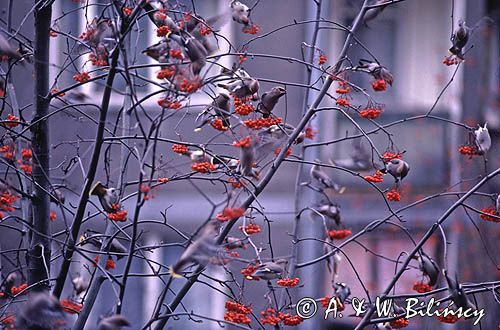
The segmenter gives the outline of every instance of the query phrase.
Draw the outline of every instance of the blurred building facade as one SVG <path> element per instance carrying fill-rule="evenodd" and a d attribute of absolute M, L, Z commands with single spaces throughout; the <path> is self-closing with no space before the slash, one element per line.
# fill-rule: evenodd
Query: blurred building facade
<path fill-rule="evenodd" d="M 441 64 L 450 45 L 452 0 L 409 0 L 389 6 L 377 19 L 362 27 L 356 36 L 395 75 L 395 83 L 388 92 L 373 96 L 377 102 L 385 104 L 384 114 L 377 122 L 382 125 L 406 118 L 425 114 L 440 97 L 433 115 L 473 125 L 488 122 L 494 145 L 498 145 L 500 130 L 500 5 L 496 0 L 456 0 L 454 19 L 463 18 L 471 26 L 487 15 L 496 22 L 476 29 L 471 42 L 473 46 L 451 86 L 439 96 L 456 68 Z M 459 155 L 456 148 L 467 141 L 467 132 L 460 127 L 427 118 L 412 121 L 388 128 L 405 158 L 413 166 L 404 186 L 403 206 L 427 195 L 443 192 L 449 186 L 460 192 L 470 186 L 469 180 L 484 172 L 484 165 Z M 491 251 L 498 252 L 498 230 L 461 211 L 455 213 L 445 229 L 449 232 L 448 268 L 459 270 L 465 283 L 492 280 L 492 273 L 474 270 L 495 268 L 484 252 L 471 220 L 475 222 L 481 233 L 493 235 L 483 240 Z M 373 298 L 383 289 L 394 273 L 394 264 L 377 257 L 383 255 L 391 259 L 399 259 L 399 252 L 410 250 L 413 244 L 397 226 L 385 226 L 344 250 L 358 273 L 369 279 L 365 286 Z M 160 219 L 160 212 L 165 210 L 169 223 L 189 234 L 211 214 L 211 204 L 188 182 L 173 182 L 156 192 L 155 198 L 143 208 L 141 219 Z M 286 163 L 259 199 L 272 223 L 273 251 L 276 256 L 289 256 L 291 248 L 291 233 L 293 225 L 296 164 Z M 293 125 L 300 120 L 304 89 L 293 84 L 305 83 L 304 68 L 296 63 L 250 56 L 243 66 L 260 80 L 262 90 L 268 90 L 277 81 L 288 81 L 286 102 L 280 103 L 277 113 Z M 354 177 L 332 170 L 327 173 L 349 189 L 334 200 L 341 206 L 343 223 L 355 232 L 373 220 L 388 217 L 389 211 L 380 196 Z M 77 151 L 86 167 L 95 127 L 83 114 L 70 110 L 52 117 L 51 141 L 55 149 L 51 165 L 67 164 Z M 264 33 L 281 26 L 310 19 L 312 1 L 294 0 L 263 0 L 251 14 Z M 311 42 L 305 24 L 298 24 L 250 44 L 249 52 L 301 58 L 301 42 Z M 137 307 L 126 307 L 124 313 L 138 326 L 149 318 L 163 284 L 157 279 L 144 280 L 132 277 L 125 299 L 137 300 Z M 223 319 L 225 297 L 206 284 L 196 283 L 179 310 Z M 457 197 L 451 196 L 433 200 L 401 214 L 410 233 L 419 238 Z M 332 112 L 320 113 L 320 140 L 325 141 L 359 133 L 348 120 Z M 361 0 L 326 1 L 323 17 L 349 25 L 361 6 Z M 201 107 L 194 107 L 188 113 L 180 112 L 162 127 L 162 137 L 178 139 L 177 132 L 187 135 L 192 133 L 194 119 Z M 133 31 L 131 39 L 136 64 L 152 63 L 139 52 L 155 41 L 153 24 L 148 23 Z M 322 48 L 332 64 L 341 48 L 346 32 L 324 29 L 322 33 Z M 72 51 L 64 38 L 52 38 L 52 78 L 57 77 L 61 67 L 68 65 L 65 54 Z M 66 173 L 54 170 L 54 183 L 65 183 L 70 191 L 78 193 L 84 178 L 79 168 L 75 166 Z M 111 311 L 115 300 L 110 284 L 106 282 L 89 324 L 95 324 L 98 317 Z M 170 150 L 170 145 L 164 144 L 159 152 L 165 165 L 162 173 L 167 177 L 187 168 Z M 143 233 L 142 244 L 183 242 L 175 232 L 160 232 L 153 225 Z M 30 93 L 21 93 L 32 83 L 30 67 L 25 67 L 14 80 L 21 108 L 31 103 Z M 246 299 L 258 311 L 267 306 L 263 295 L 267 289 L 262 282 L 247 283 Z M 348 262 L 344 260 L 338 280 L 350 284 L 354 296 L 363 297 L 365 293 Z M 320 149 L 321 157 L 324 161 L 348 156 L 352 141 L 344 141 Z M 196 11 L 209 17 L 227 7 L 228 0 L 195 0 Z M 169 325 L 174 329 L 219 329 L 219 324 L 212 322 L 199 323 L 182 316 Z M 85 16 L 53 22 L 60 29 L 78 37 L 85 26 Z M 115 122 L 121 108 L 125 84 L 123 78 L 117 78 L 109 123 Z M 324 288 L 324 296 L 333 294 L 326 266 L 322 262 L 317 279 L 302 279 L 308 286 L 314 284 Z M 153 252 L 153 258 L 167 265 L 174 263 L 182 250 L 180 246 Z M 107 144 L 113 159 L 109 167 L 100 166 L 100 178 L 108 173 L 116 180 L 119 146 Z M 236 45 L 241 45 L 249 39 L 235 24 L 227 24 L 222 31 Z M 424 249 L 444 266 L 442 239 L 436 235 Z M 487 304 L 483 330 L 497 325 L 500 312 L 497 304 Z M 420 280 L 419 271 L 411 270 L 402 278 L 397 287 L 398 292 L 411 291 L 414 282 Z M 411 322 L 409 329 L 448 329 L 443 325 L 429 318 Z M 69 14 L 79 5 L 71 1 L 56 1 L 53 17 Z M 32 5 L 31 1 L 20 0 L 14 3 L 14 22 L 20 22 Z M 98 105 L 104 80 L 81 88 L 92 97 L 90 102 Z M 209 196 L 219 203 L 225 197 L 209 183 L 195 182 L 199 188 L 214 193 Z M 354 320 L 344 319 L 323 321 L 324 328 L 339 329 L 341 325 L 352 327 Z M 355 41 L 349 54 L 353 62 L 370 56 Z M 493 147 L 488 158 L 489 171 L 500 166 L 500 149 Z M 72 84 L 72 68 L 58 77 L 58 87 Z M 386 135 L 379 133 L 371 137 L 382 151 L 388 146 Z M 361 74 L 353 74 L 348 78 L 361 86 L 368 86 L 369 79 Z M 20 32 L 32 37 L 32 19 L 29 15 Z M 203 131 L 195 137 L 186 136 L 186 140 L 204 142 L 212 133 Z M 159 112 L 155 96 L 145 106 L 145 112 Z M 265 230 L 261 240 L 255 239 L 269 257 Z M 500 191 L 500 182 L 498 178 L 487 187 L 489 192 Z M 136 70 L 154 79 L 156 68 Z M 134 181 L 139 168 L 132 162 L 128 171 Z M 96 117 L 97 108 L 89 107 L 84 110 L 86 116 Z M 214 268 L 209 270 L 211 275 L 222 277 L 225 270 Z M 142 263 L 133 266 L 133 273 L 147 272 Z M 221 57 L 220 63 L 229 67 L 235 58 Z M 191 103 L 202 105 L 209 101 L 201 95 Z M 144 84 L 144 93 L 155 91 L 158 86 Z M 453 327 L 459 329 L 472 329 L 470 321 Z M 96 218 L 87 227 L 103 229 Z M 491 294 L 486 298 L 477 296 L 478 302 L 492 302 Z M 208 278 L 201 277 L 202 281 L 225 290 Z M 88 206 L 87 212 L 95 212 L 100 208 L 96 204 Z M 319 220 L 308 214 L 303 217 L 303 222 Z M 173 290 L 179 290 L 183 280 L 176 280 Z M 368 130 L 376 127 L 360 121 L 362 127 Z M 8 250 L 10 243 L 2 238 L 2 248 Z M 69 205 L 75 205 L 76 199 L 69 194 Z M 87 13 L 89 20 L 93 17 L 96 6 Z M 482 199 L 475 201 L 478 207 L 486 206 Z M 251 258 L 250 249 L 241 256 Z M 54 223 L 55 229 L 63 229 L 62 224 Z M 178 121 L 186 114 L 191 120 Z M 129 135 L 140 134 L 132 129 Z M 361 100 L 355 96 L 352 103 Z M 125 207 L 134 205 L 125 201 Z M 298 295 L 308 293 L 303 289 Z"/>

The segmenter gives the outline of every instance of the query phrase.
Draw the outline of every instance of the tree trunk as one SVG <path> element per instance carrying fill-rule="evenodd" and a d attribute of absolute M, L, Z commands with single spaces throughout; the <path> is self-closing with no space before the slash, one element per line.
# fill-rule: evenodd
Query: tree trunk
<path fill-rule="evenodd" d="M 35 17 L 34 68 L 34 99 L 35 109 L 33 121 L 38 123 L 31 128 L 32 138 L 33 164 L 32 176 L 34 184 L 32 204 L 33 212 L 33 231 L 28 252 L 28 285 L 34 285 L 33 290 L 41 291 L 49 288 L 50 258 L 50 198 L 48 193 L 50 189 L 49 168 L 49 129 L 48 120 L 38 120 L 48 115 L 49 101 L 49 52 L 50 48 L 49 33 L 51 22 L 51 5 L 46 5 L 42 2 L 37 2 L 34 13 Z"/>

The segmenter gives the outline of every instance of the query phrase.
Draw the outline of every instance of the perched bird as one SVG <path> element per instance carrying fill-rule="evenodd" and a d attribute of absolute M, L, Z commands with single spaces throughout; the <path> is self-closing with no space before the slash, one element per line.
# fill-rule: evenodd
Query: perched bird
<path fill-rule="evenodd" d="M 250 176 L 258 179 L 259 175 L 254 166 L 256 158 L 255 157 L 255 151 L 254 142 L 252 138 L 250 144 L 251 145 L 247 145 L 240 147 L 239 165 L 237 170 L 241 175 L 246 176 Z"/>
<path fill-rule="evenodd" d="M 51 198 L 51 202 L 55 203 L 56 204 L 64 204 L 65 202 L 65 196 L 63 192 L 59 189 L 55 188 L 52 191 Z"/>
<path fill-rule="evenodd" d="M 333 189 L 337 192 L 339 193 L 343 193 L 345 191 L 345 187 L 341 187 L 340 185 L 336 183 L 320 168 L 319 163 L 320 165 L 320 161 L 319 159 L 315 159 L 315 163 L 311 168 L 310 172 L 310 176 L 312 180 L 315 180 L 320 183 L 322 187 L 321 188 L 322 190 L 327 189 Z"/>
<path fill-rule="evenodd" d="M 259 112 L 261 112 L 264 118 L 268 118 L 271 114 L 274 108 L 281 97 L 286 94 L 286 89 L 280 86 L 276 86 L 269 91 L 262 94 L 261 100 L 257 108 Z"/>
<path fill-rule="evenodd" d="M 257 94 L 260 87 L 258 80 L 250 76 L 244 69 L 240 68 L 233 74 L 230 80 L 227 84 L 218 84 L 218 86 L 227 90 L 232 94 L 237 97 L 241 99 L 246 97 L 251 96 L 255 99 L 259 99 L 258 98 Z"/>
<path fill-rule="evenodd" d="M 381 7 L 372 8 L 368 9 L 365 13 L 364 17 L 363 18 L 364 23 L 367 27 L 367 23 L 372 20 L 376 18 L 386 7 L 387 6 L 379 6 Z M 389 2 L 391 1 L 383 0 L 371 0 L 366 4 L 369 6 L 380 5 L 384 3 L 385 2 Z"/>
<path fill-rule="evenodd" d="M 246 5 L 240 2 L 241 1 L 232 0 L 230 4 L 231 11 L 232 15 L 232 19 L 236 22 L 240 24 L 246 25 L 250 24 L 250 20 L 249 16 L 250 12 L 250 8 Z"/>
<path fill-rule="evenodd" d="M 401 180 L 408 175 L 410 168 L 408 163 L 400 159 L 393 159 L 386 163 L 385 168 L 380 170 L 383 173 L 388 173 L 392 175 L 396 181 L 397 184 L 400 180 Z"/>
<path fill-rule="evenodd" d="M 343 307 L 346 300 L 350 295 L 351 294 L 351 290 L 349 286 L 348 287 L 346 283 L 335 283 L 334 286 L 334 294 L 336 298 L 339 305 Z"/>
<path fill-rule="evenodd" d="M 228 169 L 232 171 L 236 171 L 238 167 L 239 163 L 239 160 L 235 158 L 226 157 L 222 156 L 218 156 L 216 157 L 211 157 L 210 161 L 211 163 L 212 164 L 218 166 L 216 167 L 225 170 L 223 169 Z"/>
<path fill-rule="evenodd" d="M 439 279 L 440 270 L 435 261 L 429 256 L 422 251 L 421 250 L 420 254 L 413 257 L 415 259 L 419 262 L 419 268 L 423 273 L 425 275 L 429 278 L 428 285 L 433 286 L 437 283 L 438 277 Z"/>
<path fill-rule="evenodd" d="M 73 278 L 72 282 L 75 293 L 78 295 L 83 292 L 84 292 L 88 289 L 89 285 L 89 279 L 84 276 L 80 275 L 82 274 L 76 274 L 78 275 L 74 278 Z"/>
<path fill-rule="evenodd" d="M 364 171 L 373 168 L 373 164 L 371 160 L 371 156 L 369 152 L 362 146 L 360 138 L 353 141 L 352 148 L 349 157 L 341 159 L 333 160 L 331 164 L 349 169 L 353 171 Z"/>
<path fill-rule="evenodd" d="M 328 218 L 334 221 L 336 225 L 340 225 L 341 221 L 340 211 L 340 207 L 337 205 L 332 204 L 329 202 L 322 202 L 317 209 L 318 212 Z M 334 229 L 332 223 L 327 221 L 325 221 L 328 230 L 330 230 Z"/>
<path fill-rule="evenodd" d="M 168 58 L 170 49 L 171 49 L 170 45 L 170 41 L 168 40 L 163 39 L 157 43 L 150 46 L 143 50 L 142 53 L 151 58 L 159 62 L 159 63 L 163 63 L 168 62 Z"/>
<path fill-rule="evenodd" d="M 16 321 L 16 328 L 22 330 L 54 330 L 63 328 L 65 324 L 65 315 L 59 302 L 56 298 L 45 293 L 37 293 L 31 295 L 29 299 L 24 304 L 21 311 L 18 315 Z"/>
<path fill-rule="evenodd" d="M 477 308 L 471 303 L 461 285 L 458 281 L 456 273 L 455 276 L 455 280 L 448 276 L 446 268 L 442 271 L 446 278 L 448 289 L 451 299 L 454 303 L 457 308 L 461 307 L 464 309 L 472 308 L 473 310 Z"/>
<path fill-rule="evenodd" d="M 270 280 L 280 278 L 285 271 L 285 269 L 289 261 L 285 259 L 279 259 L 275 262 L 266 262 L 258 266 L 256 270 L 251 276 L 266 280 Z"/>
<path fill-rule="evenodd" d="M 90 195 L 98 196 L 100 203 L 106 213 L 112 213 L 117 212 L 116 205 L 119 205 L 120 199 L 118 192 L 116 188 L 109 188 L 105 186 L 100 182 L 97 182 L 90 191 Z"/>
<path fill-rule="evenodd" d="M 247 249 L 245 248 L 247 247 L 244 240 L 245 239 L 242 239 L 230 236 L 227 236 L 224 241 L 224 246 L 226 249 L 233 250 L 239 248 Z"/>
<path fill-rule="evenodd" d="M 478 129 L 474 130 L 475 144 L 477 148 L 477 152 L 479 155 L 483 155 L 488 152 L 490 148 L 492 143 L 491 138 L 489 132 L 487 128 L 487 124 L 486 122 L 482 128 L 479 124 Z"/>
<path fill-rule="evenodd" d="M 103 236 L 97 232 L 92 231 L 87 229 L 80 238 L 80 243 L 83 247 L 86 244 L 92 244 L 96 249 L 101 250 L 102 245 L 103 241 Z M 124 257 L 127 252 L 127 248 L 122 244 L 120 243 L 118 239 L 114 238 L 111 242 L 108 242 L 108 247 L 104 250 L 111 253 L 116 253 L 117 259 L 119 260 Z"/>
<path fill-rule="evenodd" d="M 255 148 L 255 162 L 258 163 L 268 156 L 274 154 L 279 147 L 280 149 L 293 129 L 292 125 L 285 125 L 273 125 L 267 128 L 260 130 L 254 138 Z"/>
<path fill-rule="evenodd" d="M 222 120 L 225 127 L 230 127 L 229 119 L 231 115 L 230 111 L 229 96 L 225 93 L 220 93 L 215 97 L 210 106 L 203 110 L 203 111 L 196 119 L 196 121 L 202 121 L 196 127 L 195 131 L 200 131 L 202 127 L 208 123 L 213 119 L 218 118 Z"/>
<path fill-rule="evenodd" d="M 86 33 L 84 38 L 88 43 L 91 48 L 96 49 L 100 45 L 104 46 L 108 50 L 112 48 L 116 42 L 115 38 L 115 34 L 116 28 L 114 23 L 112 19 L 103 17 L 97 18 L 96 16 L 87 27 Z"/>
<path fill-rule="evenodd" d="M 206 224 L 185 250 L 175 265 L 170 268 L 171 275 L 175 277 L 181 277 L 180 273 L 188 264 L 193 262 L 203 266 L 207 264 L 208 260 L 217 253 L 216 239 L 220 225 L 218 222 L 213 221 Z"/>
<path fill-rule="evenodd" d="M 181 35 L 173 34 L 169 37 L 183 47 L 185 53 L 191 62 L 191 68 L 194 75 L 199 75 L 201 69 L 205 66 L 208 53 L 203 44 L 187 32 L 181 31 Z"/>
<path fill-rule="evenodd" d="M 18 60 L 22 58 L 22 56 L 11 44 L 4 35 L 3 33 L 0 33 L 0 57 L 4 57 L 4 56 L 10 59 L 13 59 Z"/>
<path fill-rule="evenodd" d="M 120 330 L 124 327 L 126 327 L 130 326 L 130 322 L 122 315 L 114 315 L 107 317 L 102 318 L 99 322 L 97 328 L 97 330 Z"/>
<path fill-rule="evenodd" d="M 6 278 L 3 284 L 4 290 L 5 293 L 9 294 L 11 293 L 11 289 L 15 284 L 17 279 L 17 275 L 15 272 L 11 272 Z"/>
<path fill-rule="evenodd" d="M 356 70 L 366 72 L 373 76 L 377 80 L 383 80 L 387 83 L 392 86 L 394 78 L 391 72 L 385 67 L 376 62 L 372 62 L 367 60 L 359 60 L 359 64 L 356 68 Z"/>
<path fill-rule="evenodd" d="M 203 162 L 209 162 L 211 161 L 211 157 L 203 150 L 196 150 L 194 151 L 189 151 L 188 156 L 190 157 L 191 161 L 196 163 Z"/>
<path fill-rule="evenodd" d="M 469 39 L 470 35 L 470 29 L 461 18 L 458 22 L 458 28 L 454 32 L 451 38 L 452 46 L 449 50 L 451 53 L 461 59 L 464 59 L 463 49 L 466 45 Z"/>

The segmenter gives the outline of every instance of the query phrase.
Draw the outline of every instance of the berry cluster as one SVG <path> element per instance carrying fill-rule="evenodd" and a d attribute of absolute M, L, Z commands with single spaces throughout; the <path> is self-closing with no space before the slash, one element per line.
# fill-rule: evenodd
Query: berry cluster
<path fill-rule="evenodd" d="M 461 145 L 458 150 L 460 154 L 464 155 L 473 156 L 478 154 L 478 150 L 477 150 L 476 146 L 472 145 Z"/>
<path fill-rule="evenodd" d="M 189 154 L 189 150 L 187 146 L 179 144 L 173 144 L 172 147 L 172 151 L 181 155 L 187 155 Z"/>
<path fill-rule="evenodd" d="M 257 281 L 261 278 L 257 277 L 253 277 L 252 275 L 254 274 L 258 267 L 257 265 L 248 265 L 247 267 L 241 270 L 241 272 L 245 277 L 246 280 L 253 280 Z"/>
<path fill-rule="evenodd" d="M 259 33 L 260 32 L 260 28 L 257 24 L 253 24 L 246 27 L 242 30 L 243 33 L 248 34 L 254 35 Z"/>
<path fill-rule="evenodd" d="M 445 316 L 445 315 L 442 314 L 437 317 L 438 322 L 453 324 L 457 322 L 458 322 L 459 319 L 457 315 L 449 314 Z M 439 312 L 443 313 L 443 309 L 439 309 Z"/>
<path fill-rule="evenodd" d="M 200 173 L 204 173 L 205 174 L 210 172 L 216 170 L 216 166 L 212 164 L 209 162 L 193 162 L 191 166 L 192 170 Z"/>
<path fill-rule="evenodd" d="M 218 117 L 210 122 L 210 125 L 215 129 L 219 131 L 227 131 L 228 129 L 228 127 L 224 125 L 224 121 Z"/>
<path fill-rule="evenodd" d="M 234 103 L 234 107 L 235 113 L 239 114 L 237 115 L 245 116 L 255 111 L 255 107 L 253 105 L 246 103 L 251 99 L 248 97 L 242 99 L 237 97 L 233 95 Z"/>
<path fill-rule="evenodd" d="M 87 72 L 83 72 L 81 73 L 77 73 L 73 75 L 73 80 L 77 81 L 75 82 L 83 83 L 88 82 L 90 79 L 91 78 L 89 73 Z"/>
<path fill-rule="evenodd" d="M 379 117 L 383 110 L 381 108 L 377 107 L 366 107 L 366 108 L 360 111 L 359 114 L 362 118 L 371 119 L 375 119 Z"/>
<path fill-rule="evenodd" d="M 28 284 L 26 283 L 22 283 L 24 284 L 20 284 L 18 287 L 14 286 L 11 289 L 11 294 L 15 296 L 19 294 L 25 294 L 27 293 L 26 289 L 28 288 Z"/>
<path fill-rule="evenodd" d="M 20 118 L 12 114 L 8 114 L 6 120 L 5 125 L 8 127 L 16 127 L 20 124 L 19 123 Z"/>
<path fill-rule="evenodd" d="M 163 68 L 163 69 L 157 72 L 157 79 L 169 79 L 173 77 L 175 75 L 176 71 L 175 66 L 171 65 L 173 66 Z"/>
<path fill-rule="evenodd" d="M 260 232 L 261 230 L 259 225 L 257 224 L 251 223 L 245 226 L 240 226 L 239 228 L 243 233 L 243 231 L 248 235 L 256 234 Z"/>
<path fill-rule="evenodd" d="M 339 240 L 344 239 L 352 234 L 352 231 L 348 229 L 341 229 L 339 230 L 332 230 L 327 232 L 328 235 L 330 239 L 335 239 Z"/>
<path fill-rule="evenodd" d="M 432 291 L 433 288 L 429 284 L 421 282 L 415 282 L 413 286 L 413 290 L 419 293 L 424 293 Z"/>
<path fill-rule="evenodd" d="M 379 92 L 388 90 L 387 89 L 387 83 L 386 81 L 382 79 L 379 79 L 372 82 L 372 86 L 373 90 Z"/>
<path fill-rule="evenodd" d="M 369 182 L 378 183 L 383 182 L 383 175 L 381 171 L 379 170 L 378 169 L 374 175 L 370 175 L 364 176 L 364 180 L 368 181 Z"/>
<path fill-rule="evenodd" d="M 452 55 L 451 56 L 445 57 L 445 59 L 441 62 L 444 64 L 448 66 L 456 65 L 460 63 L 460 60 L 456 57 Z"/>
<path fill-rule="evenodd" d="M 325 64 L 326 63 L 328 59 L 326 55 L 324 54 L 320 54 L 318 61 L 318 64 L 321 65 Z"/>
<path fill-rule="evenodd" d="M 483 208 L 481 211 L 484 213 L 490 214 L 492 216 L 484 215 L 486 214 L 480 214 L 480 216 L 483 220 L 487 221 L 496 222 L 500 222 L 500 212 L 496 211 L 495 206 L 489 206 L 491 207 Z"/>
<path fill-rule="evenodd" d="M 262 128 L 266 128 L 270 127 L 274 125 L 280 124 L 284 121 L 281 117 L 271 118 L 273 117 L 270 117 L 266 118 L 261 118 L 245 120 L 244 125 L 249 128 L 254 130 L 258 130 Z"/>
<path fill-rule="evenodd" d="M 387 200 L 391 201 L 398 202 L 401 200 L 401 196 L 397 190 L 393 189 L 386 193 L 386 196 Z"/>
<path fill-rule="evenodd" d="M 184 55 L 182 51 L 183 50 L 177 49 L 170 49 L 169 53 L 172 58 L 179 59 L 181 60 L 184 59 Z"/>
<path fill-rule="evenodd" d="M 176 100 L 173 100 L 169 98 L 160 98 L 159 100 L 158 98 L 157 104 L 164 109 L 171 109 L 176 110 L 182 107 L 182 103 Z"/>
<path fill-rule="evenodd" d="M 60 302 L 61 306 L 63 310 L 63 311 L 69 314 L 76 314 L 80 313 L 83 307 L 83 305 L 79 303 L 77 303 L 71 300 L 67 299 L 64 299 L 60 300 Z"/>
<path fill-rule="evenodd" d="M 233 142 L 233 146 L 241 148 L 249 148 L 251 145 L 251 140 L 250 136 L 248 136 L 238 141 Z"/>
<path fill-rule="evenodd" d="M 106 55 L 108 54 L 104 54 L 102 55 L 92 52 L 89 55 L 89 61 L 95 66 L 100 66 L 100 67 L 109 65 L 107 56 Z"/>
<path fill-rule="evenodd" d="M 164 25 L 165 26 L 160 26 L 157 30 L 157 37 L 164 37 L 168 36 L 171 32 L 170 28 L 169 27 Z"/>
<path fill-rule="evenodd" d="M 223 222 L 240 218 L 245 212 L 245 209 L 241 208 L 231 208 L 225 207 L 222 213 L 217 214 L 216 219 L 222 222 Z"/>
<path fill-rule="evenodd" d="M 389 322 L 391 327 L 394 329 L 398 329 L 406 327 L 409 325 L 409 320 L 405 318 L 401 318 L 394 320 L 390 322 Z"/>
<path fill-rule="evenodd" d="M 290 278 L 286 279 L 281 279 L 277 281 L 277 285 L 284 287 L 294 287 L 298 285 L 300 280 L 298 279 L 300 278 Z"/>
<path fill-rule="evenodd" d="M 247 315 L 252 313 L 252 307 L 248 306 L 231 301 L 227 301 L 225 304 L 226 312 L 224 316 L 224 320 L 232 322 L 242 324 L 250 324 L 251 320 Z"/>

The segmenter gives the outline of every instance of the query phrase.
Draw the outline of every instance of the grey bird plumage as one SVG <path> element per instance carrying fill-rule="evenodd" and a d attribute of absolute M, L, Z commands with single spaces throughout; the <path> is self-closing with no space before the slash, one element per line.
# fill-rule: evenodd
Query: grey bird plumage
<path fill-rule="evenodd" d="M 483 127 L 479 126 L 478 127 L 474 132 L 475 143 L 477 150 L 478 155 L 483 155 L 488 152 L 490 148 L 492 143 L 490 134 L 489 133 L 486 122 Z"/>
<path fill-rule="evenodd" d="M 335 283 L 334 286 L 334 294 L 337 299 L 338 302 L 343 306 L 346 300 L 350 295 L 351 294 L 351 290 L 349 286 L 345 283 Z"/>
<path fill-rule="evenodd" d="M 130 327 L 130 322 L 122 315 L 117 315 L 114 315 L 102 318 L 99 322 L 97 328 L 97 330 L 120 330 L 125 327 Z"/>
<path fill-rule="evenodd" d="M 466 294 L 461 284 L 458 281 L 456 273 L 454 280 L 447 274 L 447 270 L 444 268 L 443 273 L 445 276 L 448 288 L 448 291 L 450 295 L 452 300 L 457 308 L 461 307 L 464 309 L 470 308 L 475 309 L 477 308 L 471 303 Z"/>
<path fill-rule="evenodd" d="M 101 249 L 104 237 L 100 234 L 96 232 L 90 230 L 86 230 L 82 235 L 80 239 L 80 244 L 84 246 L 85 244 L 89 244 L 93 245 L 97 249 Z M 128 250 L 116 237 L 110 242 L 108 242 L 108 247 L 104 250 L 111 253 L 115 253 L 118 260 L 122 259 L 125 255 Z"/>
<path fill-rule="evenodd" d="M 78 295 L 87 290 L 89 286 L 89 278 L 86 277 L 81 274 L 77 274 L 77 276 L 72 280 L 73 288 L 76 294 Z"/>
<path fill-rule="evenodd" d="M 355 171 L 363 171 L 370 170 L 373 166 L 370 153 L 362 146 L 360 138 L 355 140 L 353 140 L 352 147 L 349 157 L 341 159 L 337 159 L 332 161 L 333 165 L 343 167 Z"/>
<path fill-rule="evenodd" d="M 419 256 L 418 254 L 415 258 L 418 260 L 419 264 L 419 268 L 423 273 L 425 275 L 429 278 L 428 285 L 433 286 L 436 284 L 439 277 L 440 271 L 440 269 L 434 260 L 429 256 L 422 251 L 421 252 Z"/>
<path fill-rule="evenodd" d="M 225 93 L 220 93 L 215 97 L 210 106 L 203 110 L 203 111 L 195 120 L 200 122 L 196 127 L 195 131 L 199 131 L 203 126 L 207 124 L 213 119 L 218 118 L 222 120 L 225 127 L 230 127 L 229 119 L 231 115 L 230 111 L 229 96 Z"/>
<path fill-rule="evenodd" d="M 276 86 L 269 91 L 262 94 L 260 103 L 259 103 L 257 108 L 262 114 L 264 118 L 268 118 L 281 97 L 286 94 L 286 89 L 280 86 Z"/>
<path fill-rule="evenodd" d="M 21 311 L 18 315 L 16 321 L 16 328 L 20 330 L 50 330 L 61 329 L 65 323 L 65 315 L 59 302 L 56 298 L 45 293 L 33 293 L 30 297 L 24 304 Z"/>
<path fill-rule="evenodd" d="M 250 176 L 258 179 L 258 172 L 254 168 L 254 164 L 256 159 L 255 154 L 254 142 L 252 140 L 249 146 L 244 146 L 240 147 L 240 155 L 239 160 L 240 162 L 237 170 L 241 175 L 246 176 Z"/>
<path fill-rule="evenodd" d="M 97 182 L 90 191 L 90 195 L 94 195 L 98 197 L 99 201 L 105 212 L 112 213 L 116 212 L 116 209 L 113 208 L 113 205 L 119 204 L 120 200 L 117 188 L 109 188 L 105 186 L 100 182 Z"/>
<path fill-rule="evenodd" d="M 249 16 L 250 12 L 250 8 L 246 5 L 239 1 L 232 0 L 230 4 L 231 13 L 232 15 L 232 19 L 236 22 L 240 24 L 246 25 L 250 24 L 250 20 Z"/>
<path fill-rule="evenodd" d="M 257 269 L 252 275 L 252 277 L 258 277 L 265 280 L 270 280 L 280 278 L 283 274 L 288 263 L 288 260 L 284 259 L 279 259 L 275 262 L 266 262 L 260 265 Z"/>
<path fill-rule="evenodd" d="M 238 237 L 227 236 L 224 241 L 224 247 L 230 250 L 233 250 L 239 248 L 246 248 L 246 245 L 244 239 L 236 238 Z"/>
<path fill-rule="evenodd" d="M 496 210 L 499 214 L 500 212 L 500 192 L 497 196 L 496 201 Z"/>
<path fill-rule="evenodd" d="M 328 202 L 324 202 L 322 205 L 321 203 L 317 209 L 317 211 L 321 214 L 328 218 L 326 219 L 333 220 L 336 226 L 340 225 L 341 221 L 340 211 L 340 207 L 337 205 L 332 204 Z M 326 226 L 329 231 L 335 229 L 333 223 L 330 221 L 325 221 Z"/>
<path fill-rule="evenodd" d="M 454 32 L 451 38 L 452 46 L 449 50 L 452 54 L 457 56 L 458 58 L 462 59 L 464 58 L 463 49 L 466 45 L 469 39 L 470 35 L 470 29 L 461 18 L 458 22 L 458 28 Z"/>
<path fill-rule="evenodd" d="M 0 56 L 7 56 L 8 58 L 17 60 L 21 59 L 22 55 L 14 48 L 4 35 L 3 33 L 0 33 Z"/>
<path fill-rule="evenodd" d="M 380 170 L 384 173 L 387 173 L 393 176 L 397 183 L 407 176 L 410 169 L 410 167 L 408 163 L 400 159 L 392 159 L 385 165 L 385 169 Z"/>
<path fill-rule="evenodd" d="M 187 32 L 181 31 L 181 35 L 173 34 L 169 37 L 183 47 L 185 53 L 191 62 L 191 68 L 194 75 L 199 75 L 201 69 L 205 66 L 208 53 L 203 44 Z"/>
<path fill-rule="evenodd" d="M 171 48 L 169 40 L 164 39 L 155 44 L 152 45 L 143 50 L 142 53 L 151 58 L 159 62 L 160 63 L 164 63 L 168 61 L 169 52 Z"/>
<path fill-rule="evenodd" d="M 171 269 L 172 276 L 181 276 L 180 273 L 189 263 L 196 263 L 200 265 L 206 265 L 211 257 L 215 256 L 218 249 L 216 245 L 216 239 L 220 225 L 218 222 L 213 221 L 208 223 L 201 229 L 199 233 L 188 246 L 183 253 L 175 265 Z"/>
<path fill-rule="evenodd" d="M 218 84 L 218 86 L 227 90 L 236 97 L 240 98 L 244 98 L 250 96 L 254 98 L 258 98 L 257 94 L 260 87 L 258 80 L 250 76 L 245 70 L 240 68 L 230 78 L 228 83 L 224 83 Z"/>
<path fill-rule="evenodd" d="M 320 160 L 319 159 L 315 159 L 315 164 L 311 167 L 310 174 L 311 179 L 316 181 L 321 184 L 321 189 L 334 189 L 336 192 L 341 193 L 345 190 L 345 187 L 341 187 L 340 185 L 336 183 L 323 171 L 319 165 L 320 164 Z"/>
<path fill-rule="evenodd" d="M 356 70 L 366 72 L 373 76 L 377 80 L 383 80 L 392 86 L 394 78 L 391 72 L 384 66 L 376 62 L 372 62 L 367 60 L 359 60 L 359 64 L 356 68 Z"/>

